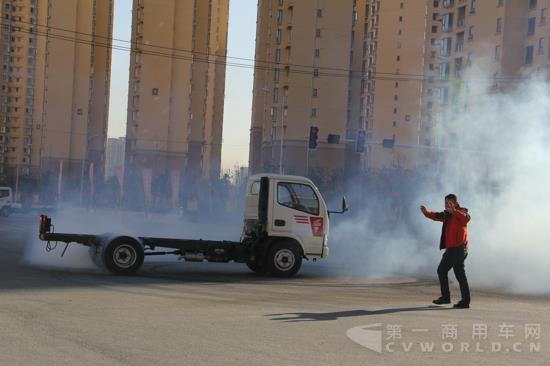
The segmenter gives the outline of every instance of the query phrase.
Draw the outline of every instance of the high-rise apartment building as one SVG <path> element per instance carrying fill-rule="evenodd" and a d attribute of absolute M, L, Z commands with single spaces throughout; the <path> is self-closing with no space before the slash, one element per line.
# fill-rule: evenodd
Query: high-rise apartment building
<path fill-rule="evenodd" d="M 367 141 L 375 143 L 367 145 L 363 165 L 366 169 L 396 168 L 410 169 L 415 167 L 417 151 L 413 147 L 418 144 L 421 121 L 421 101 L 424 73 L 423 69 L 427 11 L 426 0 L 410 0 L 406 1 L 368 1 L 365 11 L 365 24 L 362 49 L 354 50 L 362 53 L 366 76 L 362 86 L 364 95 Z M 392 140 L 396 148 L 388 148 L 377 144 L 384 140 Z M 410 147 L 397 147 L 405 145 Z"/>
<path fill-rule="evenodd" d="M 111 43 L 113 19 L 113 0 L 86 0 L 64 1 L 40 0 L 3 0 L 1 11 L 2 25 L 0 29 L 1 55 L 0 84 L 0 175 L 10 184 L 16 185 L 18 178 L 27 177 L 41 183 L 55 180 L 60 192 L 66 187 L 81 190 L 89 179 L 103 178 L 103 170 L 107 127 L 110 81 Z"/>
<path fill-rule="evenodd" d="M 225 74 L 225 59 L 227 50 L 228 0 L 183 1 L 175 0 L 133 0 L 132 49 L 131 55 L 125 166 L 127 183 L 143 181 L 142 189 L 147 201 L 151 191 L 151 183 L 158 177 L 169 177 L 174 192 L 179 190 L 181 183 L 188 188 L 198 185 L 200 180 L 212 181 L 219 178 L 220 171 Z"/>
<path fill-rule="evenodd" d="M 387 149 L 374 144 L 389 138 L 401 145 L 418 144 L 421 116 L 421 104 L 427 9 L 427 0 L 401 1 L 387 1 L 358 0 L 346 2 L 314 1 L 259 1 L 256 45 L 256 64 L 251 135 L 250 166 L 253 172 L 269 170 L 312 175 L 305 165 L 326 170 L 345 171 L 352 176 L 362 169 L 394 167 L 411 168 L 416 165 L 413 151 L 402 148 Z M 319 128 L 319 144 L 315 150 L 308 149 L 308 135 L 311 125 Z M 356 141 L 359 133 L 366 133 L 367 145 L 364 152 L 356 152 Z"/>
<path fill-rule="evenodd" d="M 350 54 L 352 41 L 353 1 L 310 0 L 304 1 L 280 0 L 260 0 L 258 4 L 256 54 L 251 131 L 250 164 L 251 173 L 267 171 L 304 175 L 341 176 L 344 166 L 348 101 Z M 308 140 L 311 128 L 317 129 L 317 147 L 310 149 Z"/>

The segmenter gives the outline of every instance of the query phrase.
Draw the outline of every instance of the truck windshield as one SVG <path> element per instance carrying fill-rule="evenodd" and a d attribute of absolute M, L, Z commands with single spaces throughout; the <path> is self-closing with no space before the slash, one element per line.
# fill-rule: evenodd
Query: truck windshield
<path fill-rule="evenodd" d="M 10 197 L 9 196 L 9 190 L 5 190 L 4 188 L 4 190 L 0 190 L 0 198 Z"/>
<path fill-rule="evenodd" d="M 278 183 L 278 195 L 277 200 L 280 205 L 308 213 L 314 215 L 319 215 L 319 201 L 315 193 L 311 187 L 307 185 L 294 183 Z"/>

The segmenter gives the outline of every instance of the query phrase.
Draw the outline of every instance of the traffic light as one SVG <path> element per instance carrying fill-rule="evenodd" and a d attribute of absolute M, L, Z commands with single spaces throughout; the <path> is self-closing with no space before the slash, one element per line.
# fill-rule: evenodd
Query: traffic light
<path fill-rule="evenodd" d="M 364 130 L 358 130 L 357 133 L 356 148 L 356 152 L 359 153 L 364 153 L 365 149 L 366 137 L 366 131 Z"/>
<path fill-rule="evenodd" d="M 309 149 L 316 149 L 317 145 L 318 136 L 319 128 L 315 126 L 311 126 L 310 128 L 309 137 Z"/>
<path fill-rule="evenodd" d="M 393 149 L 395 144 L 395 137 L 391 139 L 383 139 L 382 144 L 383 148 Z"/>

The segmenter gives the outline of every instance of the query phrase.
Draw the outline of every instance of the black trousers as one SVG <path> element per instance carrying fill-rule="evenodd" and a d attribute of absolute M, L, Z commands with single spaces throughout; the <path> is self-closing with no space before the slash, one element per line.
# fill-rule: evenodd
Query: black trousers
<path fill-rule="evenodd" d="M 464 245 L 447 249 L 443 255 L 437 270 L 441 289 L 441 295 L 443 299 L 450 300 L 450 294 L 448 278 L 448 273 L 451 267 L 454 271 L 455 276 L 459 284 L 462 298 L 462 302 L 469 304 L 470 302 L 470 294 L 468 282 L 466 276 L 464 263 L 468 253 Z"/>

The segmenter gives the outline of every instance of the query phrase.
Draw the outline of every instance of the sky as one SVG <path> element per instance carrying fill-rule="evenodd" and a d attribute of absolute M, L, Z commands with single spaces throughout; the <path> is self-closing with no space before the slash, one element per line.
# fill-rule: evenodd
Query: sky
<path fill-rule="evenodd" d="M 237 67 L 227 66 L 225 98 L 224 123 L 222 154 L 222 169 L 231 169 L 237 166 L 248 166 L 249 133 L 252 103 L 253 69 L 249 67 Z M 257 4 L 256 0 L 230 0 L 229 30 L 228 37 L 228 57 L 236 57 L 253 60 L 255 51 L 255 35 Z M 109 121 L 109 137 L 118 137 L 125 136 L 127 107 L 129 64 L 130 57 L 129 52 L 114 49 L 112 62 L 111 91 Z M 131 39 L 132 5 L 132 0 L 115 0 L 114 46 L 119 45 L 126 47 Z M 247 63 L 252 65 L 252 61 L 233 60 L 240 64 Z"/>

